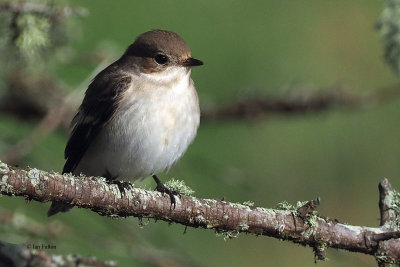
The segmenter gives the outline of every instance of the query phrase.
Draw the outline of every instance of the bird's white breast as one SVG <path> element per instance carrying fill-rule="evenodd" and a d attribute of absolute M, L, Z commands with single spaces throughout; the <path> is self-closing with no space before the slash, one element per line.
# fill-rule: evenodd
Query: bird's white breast
<path fill-rule="evenodd" d="M 104 175 L 106 171 L 113 176 L 128 179 L 142 178 L 162 171 L 168 168 L 181 157 L 195 137 L 200 118 L 198 98 L 193 82 L 190 77 L 190 70 L 180 67 L 172 67 L 162 73 L 142 74 L 133 76 L 132 86 L 124 94 L 114 117 L 98 136 L 82 159 L 76 171 L 92 175 Z"/>

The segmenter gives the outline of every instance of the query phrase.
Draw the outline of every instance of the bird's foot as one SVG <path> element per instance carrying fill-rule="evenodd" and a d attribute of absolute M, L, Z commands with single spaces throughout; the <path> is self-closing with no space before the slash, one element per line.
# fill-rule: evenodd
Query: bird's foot
<path fill-rule="evenodd" d="M 119 175 L 112 175 L 110 171 L 106 169 L 106 173 L 102 176 L 106 178 L 107 182 L 107 183 L 117 185 L 118 188 L 121 194 L 121 195 L 125 196 L 125 189 L 127 190 L 131 190 L 133 189 L 133 185 L 131 183 L 123 181 L 116 180 L 118 176 Z"/>
<path fill-rule="evenodd" d="M 132 190 L 133 188 L 132 184 L 128 182 L 116 180 L 115 180 L 108 182 L 111 184 L 117 185 L 118 188 L 121 194 L 121 195 L 125 196 L 125 189 L 128 190 Z"/>
<path fill-rule="evenodd" d="M 157 191 L 163 194 L 168 194 L 170 198 L 171 204 L 171 209 L 173 205 L 174 210 L 176 206 L 176 204 L 175 195 L 180 197 L 180 193 L 178 191 L 172 190 L 171 190 L 162 183 L 156 175 L 153 175 L 153 179 L 154 179 L 157 185 L 155 189 Z"/>

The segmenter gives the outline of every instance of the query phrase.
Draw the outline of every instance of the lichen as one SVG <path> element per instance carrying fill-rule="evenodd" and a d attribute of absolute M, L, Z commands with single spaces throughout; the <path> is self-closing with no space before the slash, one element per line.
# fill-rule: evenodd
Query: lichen
<path fill-rule="evenodd" d="M 203 199 L 206 203 L 211 204 L 216 204 L 217 202 L 217 200 L 213 199 Z"/>
<path fill-rule="evenodd" d="M 63 265 L 59 265 L 62 266 L 86 266 L 88 265 L 84 264 L 85 260 L 85 258 L 82 263 L 82 260 L 79 255 L 73 254 L 67 254 L 62 260 L 68 261 Z M 114 261 L 105 261 L 104 264 L 96 264 L 96 263 L 98 259 L 95 257 L 89 257 L 90 261 L 93 262 L 93 265 L 100 266 L 107 266 L 111 267 L 113 266 L 117 266 L 117 263 Z"/>
<path fill-rule="evenodd" d="M 276 203 L 275 209 L 280 210 L 295 210 L 295 207 L 293 205 L 286 201 L 282 201 L 284 202 L 281 202 L 277 204 Z"/>
<path fill-rule="evenodd" d="M 30 169 L 27 173 L 27 177 L 30 179 L 31 184 L 35 187 L 39 184 L 40 175 L 40 171 L 38 169 L 34 168 Z"/>
<path fill-rule="evenodd" d="M 246 201 L 242 203 L 244 204 L 243 205 L 250 207 L 254 207 L 254 202 L 252 201 Z"/>
<path fill-rule="evenodd" d="M 0 174 L 3 174 L 7 172 L 8 170 L 8 166 L 5 162 L 4 164 L 0 159 Z"/>
<path fill-rule="evenodd" d="M 275 209 L 279 210 L 283 210 L 290 211 L 293 216 L 298 216 L 298 209 L 307 203 L 307 201 L 297 201 L 296 206 L 293 205 L 286 201 L 285 201 L 278 203 L 275 207 Z"/>
<path fill-rule="evenodd" d="M 69 173 L 65 173 L 61 175 L 66 179 L 71 180 L 71 179 L 75 179 L 75 176 L 73 174 Z M 77 176 L 80 178 L 84 177 L 80 175 L 81 176 Z"/>
<path fill-rule="evenodd" d="M 5 185 L 7 184 L 8 179 L 8 175 L 3 175 L 1 180 L 1 184 L 0 185 L 4 186 Z"/>
<path fill-rule="evenodd" d="M 49 33 L 51 29 L 51 26 L 48 18 L 44 16 L 38 16 L 34 14 L 24 14 L 23 16 L 19 16 L 17 22 L 18 28 L 22 30 L 17 37 L 15 41 L 16 46 L 17 46 L 22 54 L 29 59 L 33 59 L 40 50 L 50 45 Z"/>
<path fill-rule="evenodd" d="M 400 19 L 399 21 L 400 9 L 399 0 L 385 0 L 385 6 L 377 22 L 376 27 L 380 34 L 383 43 L 385 48 L 384 56 L 386 61 L 393 69 L 398 76 L 400 76 Z"/>
<path fill-rule="evenodd" d="M 318 212 L 314 211 L 306 218 L 305 223 L 308 227 L 302 234 L 303 234 L 304 238 L 308 239 L 309 238 L 312 236 L 314 236 L 317 228 L 318 228 L 318 218 L 317 213 Z"/>
<path fill-rule="evenodd" d="M 393 195 L 392 202 L 390 206 L 395 212 L 396 214 L 396 225 L 399 230 L 400 228 L 400 193 L 396 191 L 393 191 Z"/>
<path fill-rule="evenodd" d="M 191 196 L 196 192 L 193 190 L 188 186 L 187 186 L 183 180 L 177 180 L 173 178 L 172 179 L 166 182 L 165 184 L 170 190 L 175 191 L 182 195 Z"/>
<path fill-rule="evenodd" d="M 198 214 L 194 219 L 194 221 L 198 224 L 205 224 L 207 221 L 202 214 Z"/>
<path fill-rule="evenodd" d="M 110 185 L 109 187 L 111 192 L 118 198 L 120 199 L 122 197 L 121 192 L 118 187 L 117 185 Z"/>
<path fill-rule="evenodd" d="M 376 260 L 379 264 L 379 266 L 399 266 L 400 264 L 400 260 L 397 260 L 393 258 L 388 256 L 384 253 L 378 250 L 374 255 Z"/>
<path fill-rule="evenodd" d="M 326 257 L 326 249 L 328 248 L 328 244 L 326 242 L 322 242 L 317 244 L 313 246 L 314 256 L 314 260 L 316 264 L 319 261 L 325 261 L 329 259 L 327 258 Z"/>
<path fill-rule="evenodd" d="M 316 230 L 318 227 L 318 215 L 317 211 L 313 211 L 309 214 L 307 214 L 305 218 L 303 218 L 306 225 L 308 226 L 306 230 L 302 233 L 303 237 L 307 239 L 314 235 Z M 294 216 L 299 216 L 298 209 L 304 206 L 307 202 L 308 201 L 298 201 L 295 206 L 285 201 L 282 202 L 277 204 L 275 208 L 275 209 L 288 211 Z M 278 230 L 280 229 L 279 227 Z"/>
<path fill-rule="evenodd" d="M 150 219 L 148 217 L 144 222 L 143 219 L 144 218 L 140 217 L 138 218 L 139 222 L 138 225 L 140 226 L 138 227 L 142 229 L 150 223 Z"/>
<path fill-rule="evenodd" d="M 295 209 L 296 209 L 296 210 L 305 205 L 308 201 L 297 201 Z"/>
<path fill-rule="evenodd" d="M 231 230 L 233 231 L 219 230 L 217 231 L 216 232 L 216 236 L 219 237 L 223 237 L 224 240 L 236 238 L 239 236 L 239 232 L 237 231 Z"/>
<path fill-rule="evenodd" d="M 64 266 L 66 263 L 62 255 L 53 255 L 52 257 L 52 261 L 58 266 Z"/>
<path fill-rule="evenodd" d="M 0 178 L 0 189 L 2 190 L 6 190 L 7 193 L 8 191 L 13 188 L 7 183 L 8 179 L 8 174 L 7 176 L 8 170 L 8 165 L 0 161 L 0 175 L 3 175 Z"/>
<path fill-rule="evenodd" d="M 318 222 L 317 221 L 318 217 L 317 214 L 319 214 L 315 211 L 314 210 L 308 218 L 307 217 L 306 224 L 310 227 L 316 227 L 318 226 Z"/>
<path fill-rule="evenodd" d="M 249 229 L 249 225 L 245 222 L 242 222 L 239 226 L 242 232 L 243 231 L 247 231 Z"/>
<path fill-rule="evenodd" d="M 4 175 L 1 177 L 0 184 L 0 190 L 7 193 L 8 194 L 13 194 L 13 185 L 12 187 L 9 183 L 8 185 L 8 177 L 9 179 L 8 175 Z"/>
<path fill-rule="evenodd" d="M 199 199 L 193 198 L 192 201 L 193 199 L 194 207 L 196 207 L 204 205 L 209 207 L 209 205 L 207 203 L 203 204 Z"/>

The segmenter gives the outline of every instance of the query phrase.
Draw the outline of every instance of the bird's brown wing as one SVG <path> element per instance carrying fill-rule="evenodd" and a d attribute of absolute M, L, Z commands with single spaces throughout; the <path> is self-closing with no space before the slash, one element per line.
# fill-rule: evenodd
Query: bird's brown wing
<path fill-rule="evenodd" d="M 114 115 L 123 92 L 128 89 L 132 81 L 132 77 L 116 72 L 114 63 L 97 75 L 89 86 L 86 92 L 85 97 L 78 113 L 72 121 L 72 131 L 65 149 L 65 156 L 66 162 L 63 169 L 63 173 L 69 173 L 74 171 L 92 142 L 101 130 Z"/>

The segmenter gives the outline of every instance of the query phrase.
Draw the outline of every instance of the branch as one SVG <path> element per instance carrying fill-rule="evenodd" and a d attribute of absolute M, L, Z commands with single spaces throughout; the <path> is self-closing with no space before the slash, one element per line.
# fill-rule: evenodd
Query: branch
<path fill-rule="evenodd" d="M 324 90 L 313 91 L 309 90 L 298 90 L 293 89 L 290 93 L 279 96 L 271 97 L 256 96 L 245 99 L 241 99 L 221 107 L 214 109 L 207 109 L 202 111 L 202 121 L 221 119 L 253 119 L 272 114 L 294 115 L 308 113 L 312 112 L 319 113 L 338 107 L 357 108 L 376 105 L 400 96 L 400 85 L 397 84 L 390 87 L 376 90 L 366 95 L 361 95 L 355 94 L 350 90 L 342 86 L 334 87 Z"/>
<path fill-rule="evenodd" d="M 11 146 L 0 156 L 1 160 L 3 160 L 12 164 L 16 164 L 21 158 L 25 156 L 41 141 L 51 133 L 64 121 L 66 117 L 70 118 L 71 117 L 68 112 L 71 110 L 71 106 L 75 107 L 74 101 L 81 98 L 80 91 L 73 91 L 62 100 L 60 104 L 48 110 L 48 112 L 31 132 L 24 137 L 15 144 Z"/>
<path fill-rule="evenodd" d="M 116 266 L 115 262 L 102 262 L 93 257 L 87 258 L 76 255 L 68 255 L 68 256 L 48 254 L 43 251 L 35 250 L 30 249 L 26 247 L 0 242 L 0 266 L 22 266 L 41 267 L 76 266 L 110 267 Z"/>
<path fill-rule="evenodd" d="M 176 208 L 171 208 L 169 197 L 158 192 L 132 187 L 121 192 L 116 184 L 108 184 L 104 178 L 86 177 L 82 176 L 78 178 L 69 174 L 61 175 L 57 173 L 41 171 L 36 169 L 23 169 L 12 167 L 0 162 L 0 194 L 14 196 L 21 196 L 42 202 L 53 201 L 60 201 L 84 208 L 90 209 L 101 215 L 109 216 L 149 218 L 182 224 L 186 226 L 213 230 L 228 238 L 236 237 L 240 233 L 245 233 L 269 236 L 313 247 L 318 259 L 325 259 L 325 248 L 330 247 L 372 255 L 376 254 L 381 263 L 383 258 L 391 262 L 399 262 L 400 244 L 399 219 L 399 211 L 393 208 L 400 207 L 400 195 L 387 186 L 389 183 L 386 179 L 381 182 L 381 187 L 387 190 L 380 196 L 383 209 L 394 209 L 395 216 L 386 216 L 383 225 L 379 227 L 352 226 L 319 216 L 315 210 L 319 203 L 319 199 L 308 202 L 295 208 L 285 203 L 274 209 L 269 209 L 234 203 L 221 200 L 202 199 L 183 195 L 176 199 Z"/>
<path fill-rule="evenodd" d="M 83 17 L 88 15 L 87 9 L 79 7 L 72 8 L 66 7 L 56 7 L 39 4 L 33 3 L 21 2 L 15 3 L 9 2 L 0 3 L 0 11 L 8 11 L 22 13 L 32 13 L 49 16 L 54 14 L 66 17 L 73 16 L 79 16 Z"/>

